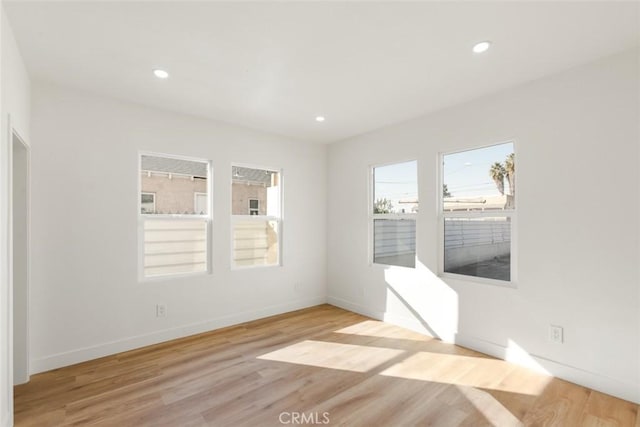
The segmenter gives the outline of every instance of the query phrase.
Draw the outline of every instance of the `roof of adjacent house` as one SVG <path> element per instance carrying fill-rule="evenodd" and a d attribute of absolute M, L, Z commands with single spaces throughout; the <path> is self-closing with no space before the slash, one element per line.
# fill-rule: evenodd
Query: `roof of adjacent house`
<path fill-rule="evenodd" d="M 204 162 L 193 161 L 173 158 L 149 155 L 141 155 L 141 170 L 155 172 L 177 174 L 205 178 L 207 177 L 207 164 Z M 276 172 L 268 170 L 236 166 L 232 166 L 232 180 L 237 181 L 263 184 L 266 186 L 270 186 L 272 182 L 271 175 Z"/>
<path fill-rule="evenodd" d="M 206 178 L 207 176 L 207 164 L 203 162 L 156 156 L 146 155 L 142 155 L 141 164 L 141 169 L 147 171 L 186 175 L 190 176 Z"/>
<path fill-rule="evenodd" d="M 267 186 L 271 186 L 271 175 L 276 172 L 270 170 L 258 169 L 237 166 L 233 166 L 232 171 L 232 179 L 235 181 L 263 183 Z"/>

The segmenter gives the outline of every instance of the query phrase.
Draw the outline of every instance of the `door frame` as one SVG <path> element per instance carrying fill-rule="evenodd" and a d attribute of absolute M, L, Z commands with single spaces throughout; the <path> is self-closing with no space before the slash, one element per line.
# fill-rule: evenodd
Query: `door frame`
<path fill-rule="evenodd" d="M 9 352 L 9 378 L 11 386 L 15 385 L 16 381 L 20 384 L 28 382 L 30 375 L 30 305 L 31 257 L 31 146 L 12 125 L 11 117 L 9 114 L 7 127 L 8 135 L 8 214 L 8 244 L 9 266 L 8 270 L 9 286 L 9 333 L 8 342 L 10 347 Z M 14 144 L 16 140 L 24 147 L 26 154 L 26 250 L 27 257 L 26 262 L 26 304 L 24 308 L 26 312 L 25 338 L 26 342 L 26 376 L 22 378 L 15 378 L 14 371 L 14 332 L 15 328 L 14 321 L 14 249 L 14 217 L 13 212 L 14 180 L 13 176 L 14 168 Z"/>

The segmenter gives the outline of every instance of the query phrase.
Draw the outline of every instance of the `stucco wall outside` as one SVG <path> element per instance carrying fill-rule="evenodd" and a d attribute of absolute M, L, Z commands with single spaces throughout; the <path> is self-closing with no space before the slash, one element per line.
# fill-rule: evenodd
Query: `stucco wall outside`
<path fill-rule="evenodd" d="M 266 215 L 267 199 L 267 188 L 264 186 L 251 183 L 247 184 L 246 182 L 233 182 L 232 187 L 232 214 L 237 215 L 249 215 L 249 199 L 255 199 L 259 200 L 259 215 Z"/>
<path fill-rule="evenodd" d="M 171 180 L 167 175 L 158 175 L 152 174 L 149 177 L 146 173 L 141 176 L 141 192 L 146 193 L 155 193 L 156 213 L 169 214 L 186 213 L 191 214 L 195 214 L 195 193 L 207 193 L 207 184 L 206 179 L 185 177 L 181 176 L 172 176 Z"/>

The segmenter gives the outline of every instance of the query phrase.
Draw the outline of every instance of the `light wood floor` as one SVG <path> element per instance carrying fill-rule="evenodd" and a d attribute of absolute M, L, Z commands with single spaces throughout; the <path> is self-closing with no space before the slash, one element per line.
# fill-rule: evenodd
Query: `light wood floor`
<path fill-rule="evenodd" d="M 638 405 L 560 380 L 544 376 L 473 351 L 449 344 L 327 305 L 316 307 L 99 359 L 33 376 L 30 383 L 15 388 L 15 422 L 17 426 L 103 425 L 108 426 L 271 426 L 296 425 L 292 421 L 305 421 L 319 424 L 357 426 L 401 426 L 422 425 L 447 426 L 621 426 L 640 427 L 640 413 Z"/>

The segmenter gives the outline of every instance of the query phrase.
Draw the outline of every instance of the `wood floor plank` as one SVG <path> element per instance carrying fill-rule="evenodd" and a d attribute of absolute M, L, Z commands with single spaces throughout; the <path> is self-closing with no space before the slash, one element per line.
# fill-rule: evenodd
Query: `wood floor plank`
<path fill-rule="evenodd" d="M 638 405 L 595 391 L 591 391 L 585 406 L 584 413 L 581 422 L 582 426 L 589 427 L 601 426 L 612 427 L 633 426 L 638 416 Z"/>
<path fill-rule="evenodd" d="M 525 416 L 524 420 L 525 426 L 552 426 L 579 425 L 582 417 L 584 408 L 592 390 L 558 379 L 553 379 L 539 396 L 531 409 Z"/>
<path fill-rule="evenodd" d="M 331 425 L 354 426 L 521 426 L 597 426 L 640 427 L 640 413 L 638 405 L 534 372 L 480 353 L 327 305 L 314 307 L 139 349 L 35 375 L 28 384 L 15 387 L 15 426 L 28 426 L 207 427 L 279 426 L 295 417 L 307 423 L 324 421 L 326 415 Z"/>

